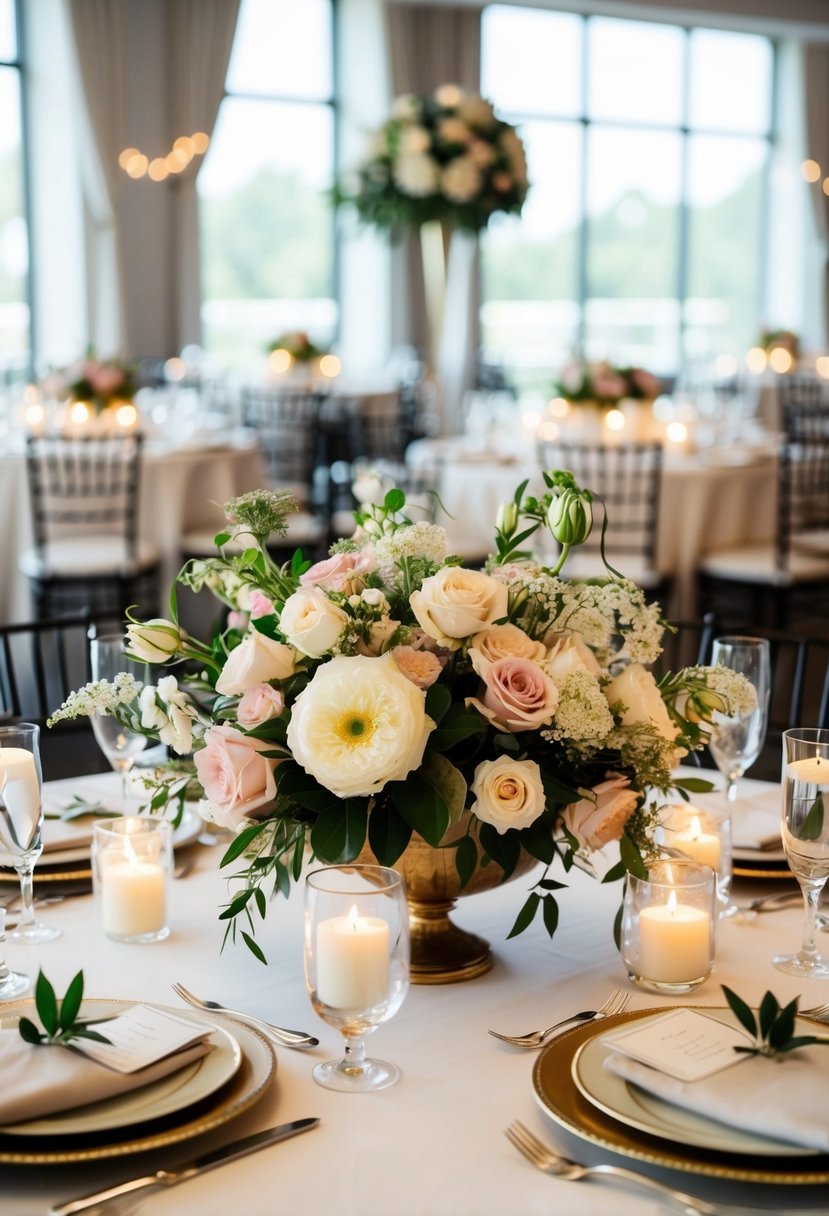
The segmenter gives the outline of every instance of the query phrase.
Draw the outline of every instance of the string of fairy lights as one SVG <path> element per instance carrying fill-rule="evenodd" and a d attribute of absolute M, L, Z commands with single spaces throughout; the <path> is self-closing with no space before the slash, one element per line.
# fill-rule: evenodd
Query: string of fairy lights
<path fill-rule="evenodd" d="M 129 177 L 136 180 L 146 177 L 155 182 L 165 181 L 170 175 L 179 174 L 186 169 L 195 156 L 203 156 L 209 145 L 209 136 L 204 132 L 197 132 L 190 136 L 184 135 L 175 139 L 167 155 L 150 159 L 136 147 L 125 148 L 119 155 L 119 164 Z"/>

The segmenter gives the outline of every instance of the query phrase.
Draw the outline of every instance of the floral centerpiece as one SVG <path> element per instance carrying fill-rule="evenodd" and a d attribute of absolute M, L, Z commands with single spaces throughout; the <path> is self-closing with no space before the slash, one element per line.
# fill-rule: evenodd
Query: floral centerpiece
<path fill-rule="evenodd" d="M 587 537 L 592 525 L 591 496 L 566 473 L 553 472 L 542 499 L 527 496 L 525 482 L 497 514 L 494 551 L 485 570 L 466 569 L 449 553 L 442 528 L 407 517 L 404 493 L 393 487 L 379 504 L 363 504 L 353 536 L 335 543 L 328 558 L 311 566 L 299 555 L 280 567 L 268 556 L 267 538 L 283 532 L 293 500 L 287 492 L 255 491 L 227 504 L 228 529 L 217 536 L 218 556 L 188 562 L 178 580 L 194 590 L 212 589 L 233 609 L 226 630 L 209 643 L 189 637 L 174 620 L 128 621 L 131 655 L 151 664 L 183 664 L 182 671 L 141 687 L 127 674 L 75 692 L 51 721 L 102 711 L 192 757 L 204 792 L 201 814 L 237 833 L 221 864 L 242 866 L 228 906 L 220 913 L 234 931 L 237 916 L 249 923 L 243 937 L 259 957 L 264 957 L 253 937 L 254 914 L 266 915 L 266 889 L 285 892 L 300 875 L 307 843 L 322 863 L 349 863 L 368 846 L 379 863 L 394 866 L 415 837 L 450 854 L 462 886 L 483 862 L 506 881 L 525 853 L 545 866 L 512 930 L 519 933 L 540 909 L 552 935 L 558 914 L 552 866 L 593 868 L 603 847 L 619 841 L 610 877 L 645 872 L 663 794 L 709 787 L 673 776 L 677 758 L 704 743 L 713 712 L 741 712 L 755 695 L 750 683 L 724 668 L 691 667 L 657 681 L 647 668 L 659 656 L 663 627 L 659 607 L 610 567 L 605 581 L 570 582 L 561 574 L 568 552 Z M 562 549 L 555 566 L 539 565 L 523 547 L 539 528 L 549 528 Z"/>
<path fill-rule="evenodd" d="M 759 347 L 764 351 L 769 352 L 777 348 L 781 348 L 791 355 L 792 360 L 796 362 L 800 355 L 800 338 L 795 332 L 785 329 L 775 329 L 765 328 L 761 330 L 758 342 Z"/>
<path fill-rule="evenodd" d="M 328 353 L 328 349 L 313 343 L 305 331 L 290 331 L 282 334 L 268 345 L 268 354 L 283 351 L 290 356 L 291 362 L 303 364 L 310 363 L 321 358 Z"/>
<path fill-rule="evenodd" d="M 644 369 L 630 366 L 616 366 L 604 361 L 592 362 L 573 360 L 565 366 L 553 390 L 560 396 L 574 403 L 597 405 L 602 408 L 613 408 L 625 399 L 640 400 L 653 400 L 662 390 L 657 377 Z"/>
<path fill-rule="evenodd" d="M 86 358 L 77 361 L 64 369 L 51 373 L 44 382 L 43 389 L 55 397 L 66 398 L 72 403 L 79 402 L 88 404 L 97 414 L 131 401 L 137 389 L 136 368 L 115 358 L 101 359 L 90 353 Z"/>
<path fill-rule="evenodd" d="M 476 233 L 485 227 L 494 212 L 520 213 L 528 188 L 527 166 L 523 144 L 514 127 L 497 117 L 490 101 L 446 83 L 427 95 L 402 95 L 393 102 L 389 119 L 372 135 L 369 156 L 357 167 L 357 188 L 337 190 L 336 201 L 353 203 L 362 219 L 382 229 L 397 229 L 420 226 L 431 221 L 441 221 Z"/>

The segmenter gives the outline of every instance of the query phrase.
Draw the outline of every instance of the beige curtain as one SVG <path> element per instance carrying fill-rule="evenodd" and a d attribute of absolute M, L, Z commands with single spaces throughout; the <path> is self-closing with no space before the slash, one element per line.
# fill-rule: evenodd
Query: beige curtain
<path fill-rule="evenodd" d="M 829 180 L 829 47 L 823 44 L 806 44 L 803 49 L 803 72 L 806 142 L 806 155 L 820 164 L 824 181 Z M 821 291 L 814 294 L 823 303 L 822 332 L 823 344 L 829 346 L 829 197 L 817 182 L 809 187 L 815 231 L 818 239 L 820 264 L 814 268 L 821 281 Z"/>
<path fill-rule="evenodd" d="M 453 83 L 476 93 L 480 88 L 481 11 L 475 8 L 391 3 L 387 5 L 387 24 L 393 95 L 428 92 L 444 83 Z M 449 433 L 462 429 L 461 406 L 464 390 L 472 384 L 478 340 L 477 308 L 478 280 L 477 242 L 465 234 L 456 234 L 452 240 L 442 343 L 437 364 L 443 393 L 443 429 Z M 421 253 L 417 235 L 412 233 L 395 253 L 393 263 L 393 340 L 396 345 L 411 344 L 421 350 L 428 350 L 429 340 Z"/>

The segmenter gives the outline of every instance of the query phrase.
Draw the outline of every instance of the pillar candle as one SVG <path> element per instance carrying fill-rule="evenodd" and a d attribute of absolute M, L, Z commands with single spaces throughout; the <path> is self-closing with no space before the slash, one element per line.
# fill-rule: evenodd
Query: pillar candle
<path fill-rule="evenodd" d="M 101 909 L 102 923 L 105 933 L 120 937 L 137 937 L 160 932 L 166 924 L 166 876 L 163 867 L 157 862 L 125 859 L 101 862 Z"/>
<path fill-rule="evenodd" d="M 708 975 L 711 963 L 710 917 L 704 910 L 678 903 L 672 891 L 667 904 L 644 907 L 639 914 L 639 970 L 644 979 L 664 983 L 683 983 Z"/>
<path fill-rule="evenodd" d="M 699 816 L 693 816 L 688 827 L 674 833 L 671 838 L 671 844 L 696 862 L 710 866 L 715 872 L 719 871 L 721 859 L 721 843 L 719 838 L 715 833 L 702 832 Z"/>
<path fill-rule="evenodd" d="M 829 761 L 818 756 L 789 762 L 786 767 L 786 776 L 791 780 L 817 786 L 829 785 Z"/>
<path fill-rule="evenodd" d="M 389 969 L 389 928 L 387 922 L 379 918 L 358 916 L 356 906 L 348 916 L 330 918 L 320 922 L 317 929 L 317 998 L 322 1004 L 339 1009 L 367 1009 L 384 1001 L 388 996 L 390 980 Z"/>

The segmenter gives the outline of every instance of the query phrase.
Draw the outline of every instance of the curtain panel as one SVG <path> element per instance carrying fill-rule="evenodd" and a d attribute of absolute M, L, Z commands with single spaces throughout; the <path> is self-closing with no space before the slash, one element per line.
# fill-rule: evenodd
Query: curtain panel
<path fill-rule="evenodd" d="M 802 50 L 806 155 L 820 164 L 824 183 L 829 179 L 829 46 L 822 44 L 805 44 Z M 829 347 L 829 196 L 818 182 L 808 186 L 820 261 L 814 271 L 821 279 L 820 290 L 813 295 L 823 303 L 822 332 L 823 343 Z"/>

